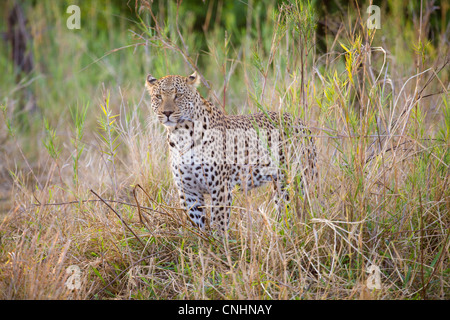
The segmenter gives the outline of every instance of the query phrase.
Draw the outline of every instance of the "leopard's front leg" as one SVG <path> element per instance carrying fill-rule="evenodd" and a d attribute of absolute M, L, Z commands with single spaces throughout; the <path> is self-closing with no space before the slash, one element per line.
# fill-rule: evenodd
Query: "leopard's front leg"
<path fill-rule="evenodd" d="M 192 175 L 185 166 L 181 166 L 173 163 L 172 170 L 176 187 L 178 191 L 180 205 L 186 212 L 191 221 L 201 229 L 203 230 L 205 226 L 205 201 L 204 196 L 200 189 L 196 185 L 196 184 Z"/>
<path fill-rule="evenodd" d="M 182 189 L 178 189 L 180 203 L 181 207 L 185 210 L 189 217 L 191 221 L 201 229 L 203 230 L 205 226 L 205 202 L 203 194 L 198 193 L 194 191 L 188 191 L 184 188 L 180 188 Z"/>
<path fill-rule="evenodd" d="M 230 183 L 226 179 L 219 181 L 218 185 L 213 186 L 211 192 L 211 225 L 213 229 L 217 229 L 220 233 L 224 234 L 228 228 L 230 219 L 232 200 L 232 191 Z"/>

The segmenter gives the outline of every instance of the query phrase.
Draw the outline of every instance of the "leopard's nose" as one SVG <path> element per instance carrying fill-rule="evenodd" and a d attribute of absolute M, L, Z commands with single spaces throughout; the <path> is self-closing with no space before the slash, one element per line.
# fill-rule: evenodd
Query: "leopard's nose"
<path fill-rule="evenodd" d="M 163 114 L 166 115 L 167 118 L 169 118 L 172 113 L 173 115 L 173 111 L 164 111 Z"/>

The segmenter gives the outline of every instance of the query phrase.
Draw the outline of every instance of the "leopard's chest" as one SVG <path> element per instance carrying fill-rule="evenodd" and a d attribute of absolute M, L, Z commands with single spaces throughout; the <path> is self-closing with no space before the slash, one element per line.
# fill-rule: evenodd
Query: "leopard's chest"
<path fill-rule="evenodd" d="M 188 125 L 173 131 L 168 134 L 168 143 L 170 152 L 171 168 L 175 181 L 179 185 L 183 185 L 192 190 L 200 191 L 203 193 L 209 193 L 211 188 L 219 178 L 218 165 L 222 162 L 218 159 L 220 147 L 216 144 L 221 140 L 218 137 L 212 138 L 210 133 L 206 132 L 200 133 L 195 131 Z"/>

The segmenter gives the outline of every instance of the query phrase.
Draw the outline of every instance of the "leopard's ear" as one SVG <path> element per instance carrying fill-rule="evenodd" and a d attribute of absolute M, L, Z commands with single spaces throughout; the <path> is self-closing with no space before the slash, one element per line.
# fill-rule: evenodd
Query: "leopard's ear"
<path fill-rule="evenodd" d="M 200 77 L 198 75 L 196 71 L 194 73 L 187 77 L 187 83 L 190 85 L 197 88 L 201 81 L 200 82 Z"/>
<path fill-rule="evenodd" d="M 157 80 L 158 79 L 154 78 L 151 74 L 148 74 L 146 80 L 147 84 L 152 85 L 154 85 Z"/>

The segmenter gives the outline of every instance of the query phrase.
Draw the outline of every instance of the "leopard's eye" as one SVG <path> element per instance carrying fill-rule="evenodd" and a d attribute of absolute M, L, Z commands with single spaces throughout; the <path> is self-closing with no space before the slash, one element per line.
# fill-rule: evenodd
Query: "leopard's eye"
<path fill-rule="evenodd" d="M 155 94 L 155 98 L 159 100 L 163 99 L 162 98 L 160 94 Z"/>
<path fill-rule="evenodd" d="M 178 93 L 175 95 L 175 99 L 178 99 L 182 97 L 184 95 L 182 93 Z"/>

